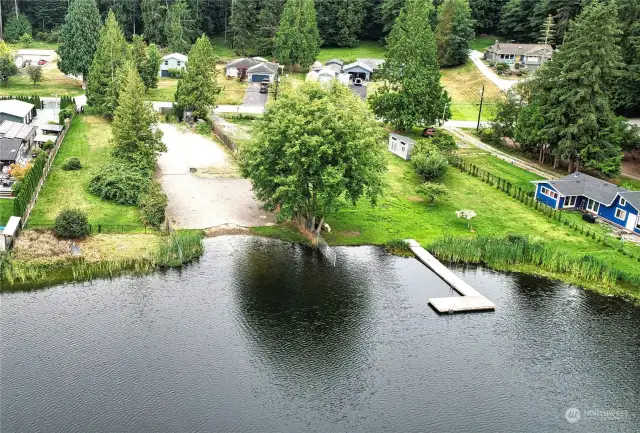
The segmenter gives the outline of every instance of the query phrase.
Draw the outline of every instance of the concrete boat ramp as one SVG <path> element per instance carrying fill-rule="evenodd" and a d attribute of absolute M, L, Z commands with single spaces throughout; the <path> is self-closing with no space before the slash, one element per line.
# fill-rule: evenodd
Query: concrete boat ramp
<path fill-rule="evenodd" d="M 453 273 L 428 252 L 416 241 L 412 239 L 405 240 L 413 252 L 419 260 L 434 272 L 461 296 L 434 298 L 429 298 L 429 304 L 439 313 L 449 313 L 483 311 L 491 311 L 495 310 L 495 304 L 477 291 Z"/>

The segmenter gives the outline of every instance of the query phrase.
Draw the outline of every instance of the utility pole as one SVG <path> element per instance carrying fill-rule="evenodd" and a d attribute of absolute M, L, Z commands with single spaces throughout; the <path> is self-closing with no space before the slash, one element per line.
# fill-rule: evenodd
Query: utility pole
<path fill-rule="evenodd" d="M 0 39 L 3 39 L 3 33 L 2 16 L 2 1 L 0 0 Z"/>
<path fill-rule="evenodd" d="M 483 85 L 481 93 L 481 100 L 479 110 L 477 126 L 477 132 L 479 132 L 480 126 L 481 116 L 483 104 L 484 94 L 484 89 L 485 89 L 484 85 Z"/>
<path fill-rule="evenodd" d="M 448 102 L 444 105 L 442 117 L 440 125 L 441 127 L 445 122 L 445 117 L 447 106 L 448 106 Z"/>
<path fill-rule="evenodd" d="M 280 73 L 280 66 L 278 66 L 275 79 L 276 79 L 276 86 L 274 96 L 274 100 L 276 100 L 277 101 L 279 85 Z"/>

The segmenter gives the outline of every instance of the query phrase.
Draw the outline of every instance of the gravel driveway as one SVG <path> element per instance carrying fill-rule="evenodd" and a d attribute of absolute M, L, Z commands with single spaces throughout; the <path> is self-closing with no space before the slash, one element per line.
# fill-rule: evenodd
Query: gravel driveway
<path fill-rule="evenodd" d="M 268 98 L 268 93 L 260 93 L 260 83 L 252 83 L 254 82 L 248 84 L 242 106 L 265 106 L 267 102 Z"/>
<path fill-rule="evenodd" d="M 239 177 L 229 178 L 229 174 L 237 172 L 233 158 L 226 153 L 221 146 L 209 139 L 192 132 L 185 127 L 160 123 L 159 128 L 164 132 L 163 141 L 169 150 L 159 156 L 158 163 L 161 174 L 160 179 L 163 188 L 169 199 L 167 211 L 171 220 L 180 228 L 204 229 L 226 224 L 232 224 L 246 227 L 267 225 L 275 222 L 275 215 L 263 210 L 260 203 L 254 197 L 250 181 Z M 222 177 L 204 178 L 194 174 L 192 170 L 204 173 L 222 173 Z"/>

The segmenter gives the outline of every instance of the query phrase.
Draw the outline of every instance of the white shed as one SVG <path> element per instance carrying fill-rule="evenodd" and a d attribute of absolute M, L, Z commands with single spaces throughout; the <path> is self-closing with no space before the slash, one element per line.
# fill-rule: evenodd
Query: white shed
<path fill-rule="evenodd" d="M 169 69 L 184 69 L 188 61 L 188 57 L 180 53 L 173 53 L 167 55 L 163 57 L 160 65 L 159 76 L 162 77 L 170 77 Z"/>
<path fill-rule="evenodd" d="M 0 252 L 9 250 L 17 233 L 20 227 L 21 218 L 16 216 L 11 216 L 6 226 L 2 232 L 0 232 Z"/>
<path fill-rule="evenodd" d="M 415 145 L 415 141 L 408 137 L 393 133 L 392 132 L 389 136 L 388 150 L 396 155 L 401 157 L 406 160 L 410 160 L 411 153 Z"/>

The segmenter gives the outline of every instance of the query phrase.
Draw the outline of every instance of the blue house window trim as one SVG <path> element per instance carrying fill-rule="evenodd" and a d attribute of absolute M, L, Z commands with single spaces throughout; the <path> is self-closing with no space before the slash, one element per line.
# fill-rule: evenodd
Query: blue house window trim
<path fill-rule="evenodd" d="M 627 217 L 627 211 L 618 207 L 617 207 L 614 214 L 615 218 L 616 218 L 622 221 L 625 221 Z"/>
<path fill-rule="evenodd" d="M 555 192 L 543 186 L 542 186 L 540 190 L 541 194 L 542 194 L 555 200 L 557 200 L 558 196 L 558 193 Z"/>
<path fill-rule="evenodd" d="M 619 204 L 621 206 L 625 206 L 627 202 L 625 198 L 624 197 L 620 197 Z"/>
<path fill-rule="evenodd" d="M 575 207 L 577 200 L 577 196 L 567 196 L 564 198 L 564 202 L 563 207 Z"/>

